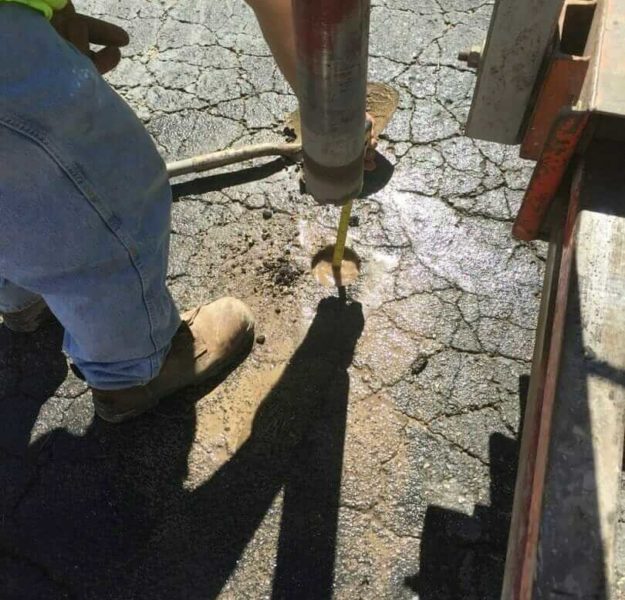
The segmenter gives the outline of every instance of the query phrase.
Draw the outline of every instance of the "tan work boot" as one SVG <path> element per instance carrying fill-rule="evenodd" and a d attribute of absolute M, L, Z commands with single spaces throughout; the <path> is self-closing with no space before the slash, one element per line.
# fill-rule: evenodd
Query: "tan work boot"
<path fill-rule="evenodd" d="M 254 336 L 254 320 L 250 310 L 244 303 L 236 299 L 227 297 L 188 312 L 182 315 L 183 322 L 172 340 L 172 345 L 158 376 L 145 385 L 121 390 L 102 390 L 92 389 L 93 400 L 96 414 L 107 422 L 118 423 L 137 416 L 155 407 L 161 399 L 188 386 L 198 384 L 215 375 L 233 363 L 252 343 Z"/>
<path fill-rule="evenodd" d="M 2 314 L 4 325 L 13 332 L 22 333 L 32 333 L 36 331 L 45 324 L 53 320 L 54 317 L 43 298 L 39 298 L 36 302 L 26 308 L 19 311 Z"/>

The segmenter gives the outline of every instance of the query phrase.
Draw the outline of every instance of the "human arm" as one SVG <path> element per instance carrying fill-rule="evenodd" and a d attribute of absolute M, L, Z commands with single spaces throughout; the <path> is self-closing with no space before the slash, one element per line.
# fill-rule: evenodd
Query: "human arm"
<path fill-rule="evenodd" d="M 292 5 L 292 0 L 246 0 L 249 6 L 253 9 L 266 41 L 272 53 L 278 67 L 296 95 L 297 94 L 296 57 L 296 47 Z"/>

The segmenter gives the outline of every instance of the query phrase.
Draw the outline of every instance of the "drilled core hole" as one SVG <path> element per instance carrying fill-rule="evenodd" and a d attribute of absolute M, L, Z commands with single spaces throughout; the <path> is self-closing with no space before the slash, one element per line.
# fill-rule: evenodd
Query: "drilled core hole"
<path fill-rule="evenodd" d="M 361 265 L 361 261 L 357 254 L 349 248 L 345 248 L 342 264 L 340 269 L 334 269 L 332 265 L 332 260 L 334 249 L 334 245 L 329 245 L 320 251 L 313 257 L 311 265 L 312 272 L 316 280 L 322 285 L 326 287 L 343 287 L 351 284 L 355 282 L 359 274 Z"/>

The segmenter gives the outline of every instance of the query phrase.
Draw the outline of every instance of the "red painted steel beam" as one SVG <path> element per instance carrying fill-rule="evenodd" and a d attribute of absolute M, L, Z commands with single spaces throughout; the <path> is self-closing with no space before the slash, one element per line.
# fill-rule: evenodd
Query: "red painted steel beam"
<path fill-rule="evenodd" d="M 554 259 L 552 289 L 546 280 L 544 291 L 546 304 L 541 309 L 541 318 L 546 320 L 542 334 L 537 336 L 537 344 L 532 369 L 532 381 L 522 429 L 521 444 L 506 562 L 506 569 L 501 599 L 510 600 L 532 600 L 537 548 L 554 407 L 559 373 L 570 283 L 574 259 L 576 227 L 580 204 L 580 193 L 583 170 L 583 162 L 578 168 L 573 179 L 570 201 L 561 244 L 561 254 Z"/>
<path fill-rule="evenodd" d="M 525 159 L 538 160 L 547 141 L 552 127 L 563 107 L 572 107 L 579 98 L 588 68 L 589 58 L 562 54 L 556 54 L 552 59 L 544 79 L 542 87 L 535 104 L 531 119 L 520 149 L 520 156 Z"/>
<path fill-rule="evenodd" d="M 550 206 L 558 190 L 589 119 L 589 113 L 566 110 L 561 113 L 554 123 L 547 139 L 516 218 L 512 232 L 516 238 L 527 241 L 538 239 L 542 224 Z"/>

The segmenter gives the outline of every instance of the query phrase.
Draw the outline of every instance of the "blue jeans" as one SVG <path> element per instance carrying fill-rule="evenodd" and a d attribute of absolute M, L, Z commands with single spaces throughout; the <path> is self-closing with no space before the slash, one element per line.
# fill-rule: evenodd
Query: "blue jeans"
<path fill-rule="evenodd" d="M 0 3 L 0 284 L 0 312 L 18 311 L 43 297 L 65 329 L 64 348 L 91 386 L 103 389 L 118 389 L 144 384 L 158 373 L 181 319 L 165 284 L 169 247 L 171 193 L 164 164 L 142 123 L 94 69 L 90 61 L 59 37 L 40 13 L 14 3 Z"/>

